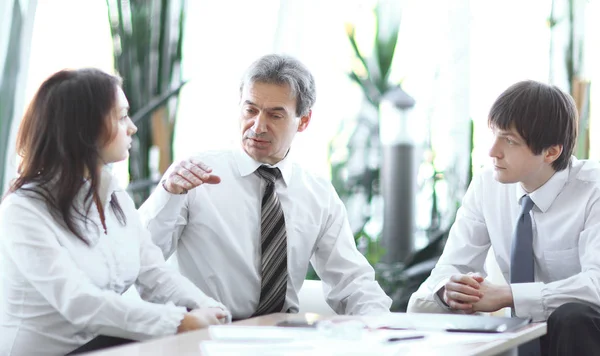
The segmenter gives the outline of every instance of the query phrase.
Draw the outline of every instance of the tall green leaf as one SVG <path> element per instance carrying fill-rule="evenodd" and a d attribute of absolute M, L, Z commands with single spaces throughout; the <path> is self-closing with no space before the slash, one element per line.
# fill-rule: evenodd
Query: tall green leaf
<path fill-rule="evenodd" d="M 4 185 L 4 172 L 7 165 L 7 154 L 10 137 L 11 127 L 15 109 L 15 96 L 17 85 L 17 76 L 20 69 L 21 57 L 21 40 L 24 21 L 20 4 L 18 0 L 14 0 L 12 19 L 9 36 L 8 46 L 6 54 L 4 69 L 0 81 L 0 179 L 0 190 Z"/>
<path fill-rule="evenodd" d="M 400 25 L 401 17 L 397 1 L 386 0 L 378 2 L 375 10 L 376 14 L 377 23 L 375 39 L 375 55 L 377 59 L 380 76 L 380 81 L 375 84 L 383 94 L 389 87 L 389 77 L 396 47 Z"/>
<path fill-rule="evenodd" d="M 150 147 L 164 143 L 153 141 L 157 134 L 167 130 L 169 147 L 172 147 L 173 129 L 179 91 L 184 84 L 181 77 L 181 66 L 183 35 L 186 0 L 107 0 L 109 19 L 111 23 L 111 32 L 113 36 L 115 67 L 123 78 L 123 89 L 130 102 L 130 115 L 137 120 L 138 131 L 134 138 L 130 158 L 130 176 L 132 184 L 136 182 L 146 182 L 151 179 L 150 164 Z M 150 190 L 145 183 L 132 185 L 141 188 L 133 193 L 134 199 L 139 206 L 146 198 Z M 170 148 L 167 156 L 160 159 L 172 161 L 172 154 Z"/>

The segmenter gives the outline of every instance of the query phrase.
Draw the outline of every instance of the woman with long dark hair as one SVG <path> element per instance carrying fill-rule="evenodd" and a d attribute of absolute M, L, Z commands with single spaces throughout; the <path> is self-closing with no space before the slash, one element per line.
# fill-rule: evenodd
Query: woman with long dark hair
<path fill-rule="evenodd" d="M 42 84 L 24 116 L 17 140 L 17 151 L 22 158 L 17 179 L 13 182 L 0 207 L 0 347 L 0 355 L 66 354 L 107 335 L 140 340 L 192 330 L 226 321 L 230 315 L 223 305 L 208 297 L 189 281 L 166 266 L 161 252 L 151 241 L 148 233 L 141 223 L 134 204 L 125 191 L 119 188 L 107 164 L 127 159 L 132 135 L 138 130 L 128 116 L 128 102 L 120 86 L 120 79 L 96 69 L 63 70 L 53 75 Z M 142 300 L 121 296 L 133 283 L 137 287 Z"/>

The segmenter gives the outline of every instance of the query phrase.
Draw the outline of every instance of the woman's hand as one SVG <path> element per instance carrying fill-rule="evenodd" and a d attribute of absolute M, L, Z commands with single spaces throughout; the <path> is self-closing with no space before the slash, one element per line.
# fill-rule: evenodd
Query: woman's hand
<path fill-rule="evenodd" d="M 228 321 L 229 313 L 220 308 L 201 308 L 199 309 L 195 309 L 185 314 L 177 330 L 177 333 L 181 333 L 189 331 L 196 330 L 207 327 L 210 325 L 216 325 L 225 323 Z"/>

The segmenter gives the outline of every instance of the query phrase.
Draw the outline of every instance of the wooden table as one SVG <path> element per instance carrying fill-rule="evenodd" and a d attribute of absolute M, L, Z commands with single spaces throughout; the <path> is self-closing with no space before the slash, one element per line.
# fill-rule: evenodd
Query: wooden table
<path fill-rule="evenodd" d="M 136 343 L 87 354 L 97 356 L 138 355 L 150 356 L 167 355 L 202 355 L 198 344 L 203 340 L 211 340 L 208 329 L 204 329 L 196 331 L 167 337 L 144 342 Z M 512 334 L 509 338 L 499 339 L 483 342 L 475 342 L 463 344 L 454 344 L 427 348 L 427 355 L 439 355 L 443 356 L 458 355 L 473 355 L 480 356 L 497 355 L 512 349 L 530 340 L 543 336 L 546 332 L 546 323 L 535 323 L 527 326 Z M 280 313 L 234 322 L 233 325 L 260 326 L 273 326 L 279 322 L 286 320 L 295 321 L 307 320 L 311 321 L 327 319 L 332 320 L 364 320 L 368 318 L 345 316 L 339 316 L 322 318 L 315 314 L 288 314 Z M 418 344 L 414 344 L 414 350 L 410 349 L 409 355 L 422 355 L 423 349 L 419 348 Z"/>

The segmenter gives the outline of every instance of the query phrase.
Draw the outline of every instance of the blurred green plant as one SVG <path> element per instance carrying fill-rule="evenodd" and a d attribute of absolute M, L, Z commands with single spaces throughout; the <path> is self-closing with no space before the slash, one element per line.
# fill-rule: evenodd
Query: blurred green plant
<path fill-rule="evenodd" d="M 444 171 L 437 170 L 433 156 L 429 163 L 432 167 L 431 176 L 423 183 L 431 185 L 431 196 L 430 225 L 426 231 L 428 243 L 422 248 L 409 255 L 404 263 L 390 264 L 378 263 L 374 264 L 377 279 L 382 288 L 393 301 L 391 310 L 399 312 L 406 311 L 410 297 L 429 276 L 442 253 L 452 225 L 456 217 L 466 187 L 470 184 L 473 175 L 472 166 L 472 159 L 474 143 L 474 128 L 473 121 L 469 119 L 469 160 L 467 172 L 461 172 L 454 169 L 459 164 L 451 165 Z M 446 197 L 449 201 L 446 215 L 442 216 L 437 204 L 438 194 L 438 185 L 441 181 L 447 185 Z M 457 161 L 463 157 L 456 157 Z"/>
<path fill-rule="evenodd" d="M 580 159 L 588 159 L 590 152 L 590 132 L 589 128 L 590 116 L 590 90 L 591 82 L 581 75 L 584 67 L 584 31 L 580 31 L 584 23 L 578 16 L 584 13 L 584 9 L 577 8 L 579 6 L 586 7 L 587 3 L 574 0 L 561 0 L 557 1 L 551 0 L 551 11 L 547 23 L 550 31 L 549 52 L 549 75 L 550 83 L 554 82 L 555 77 L 554 73 L 556 69 L 553 64 L 555 57 L 554 47 L 562 45 L 562 38 L 567 38 L 566 47 L 562 55 L 566 77 L 565 90 L 569 92 L 575 101 L 579 113 L 578 134 L 573 154 Z M 555 13 L 563 9 L 567 9 L 560 14 Z M 561 30 L 567 32 L 560 34 Z"/>
<path fill-rule="evenodd" d="M 159 179 L 173 161 L 172 147 L 179 92 L 186 82 L 182 80 L 181 66 L 186 4 L 186 0 L 106 0 L 113 39 L 115 68 L 123 78 L 123 89 L 130 103 L 130 116 L 138 128 L 131 150 L 129 171 L 130 183 L 128 189 L 138 207 L 144 202 Z M 159 156 L 157 171 L 152 172 L 151 150 L 154 146 Z"/>
<path fill-rule="evenodd" d="M 375 35 L 371 54 L 367 56 L 362 54 L 356 39 L 356 28 L 354 24 L 346 24 L 346 33 L 354 55 L 353 67 L 347 76 L 360 87 L 366 100 L 357 117 L 342 122 L 338 133 L 330 143 L 329 154 L 331 165 L 332 184 L 347 207 L 357 243 L 366 246 L 365 255 L 369 261 L 377 262 L 384 252 L 369 234 L 364 231 L 376 208 L 372 205 L 380 195 L 380 180 L 382 149 L 379 134 L 379 104 L 383 96 L 390 91 L 398 88 L 401 84 L 390 81 L 390 77 L 401 21 L 400 6 L 398 1 L 382 0 L 377 2 L 374 8 L 375 26 Z M 352 209 L 351 205 L 363 206 L 365 209 Z"/>
<path fill-rule="evenodd" d="M 370 56 L 363 56 L 356 41 L 356 29 L 354 24 L 346 23 L 346 33 L 349 40 L 355 56 L 357 60 L 354 67 L 348 75 L 355 82 L 359 85 L 368 101 L 377 109 L 381 99 L 388 91 L 396 88 L 401 83 L 394 83 L 390 82 L 390 77 L 401 21 L 400 9 L 398 3 L 390 0 L 382 0 L 377 3 L 374 10 L 376 25 L 376 29 L 374 41 L 373 52 Z"/>
<path fill-rule="evenodd" d="M 469 172 L 442 171 L 436 168 L 431 139 L 428 143 L 432 157 L 430 161 L 422 163 L 431 165 L 431 175 L 422 185 L 430 185 L 431 196 L 430 225 L 425 232 L 428 242 L 424 247 L 409 255 L 404 263 L 390 264 L 380 263 L 380 259 L 385 253 L 379 242 L 380 230 L 368 234 L 370 221 L 382 221 L 382 212 L 376 205 L 381 204 L 380 177 L 382 152 L 379 133 L 379 103 L 386 94 L 401 87 L 401 82 L 390 81 L 394 56 L 398 51 L 396 47 L 401 21 L 399 1 L 380 0 L 376 5 L 374 11 L 376 26 L 373 51 L 369 57 L 362 54 L 357 43 L 355 25 L 346 24 L 346 31 L 355 59 L 349 78 L 360 86 L 366 100 L 357 117 L 343 120 L 337 134 L 331 142 L 329 151 L 331 166 L 332 183 L 347 208 L 349 217 L 358 247 L 375 269 L 377 279 L 384 290 L 393 300 L 392 311 L 405 311 L 410 296 L 429 275 L 442 252 L 452 223 L 460 204 L 461 194 L 466 174 L 467 186 L 470 182 L 472 173 L 469 165 Z M 438 198 L 438 184 L 443 181 L 448 187 L 449 207 L 443 217 L 439 209 Z M 473 129 L 471 120 L 470 125 L 471 139 L 469 153 L 473 148 Z M 307 278 L 319 278 L 311 269 Z"/>
<path fill-rule="evenodd" d="M 4 180 L 7 163 L 7 155 L 12 123 L 15 113 L 15 99 L 17 87 L 18 74 L 20 70 L 21 58 L 22 34 L 24 23 L 24 17 L 19 0 L 14 0 L 10 26 L 8 37 L 8 43 L 5 58 L 0 58 L 4 64 L 2 75 L 0 78 L 0 191 L 4 186 Z M 0 192 L 0 197 L 4 192 Z"/>
<path fill-rule="evenodd" d="M 392 300 L 391 311 L 398 312 L 406 311 L 410 297 L 429 276 L 442 253 L 446 241 L 449 233 L 449 229 L 443 229 L 431 233 L 431 238 L 429 242 L 425 247 L 414 252 L 404 263 L 390 264 L 375 264 L 376 278 L 384 291 Z"/>

